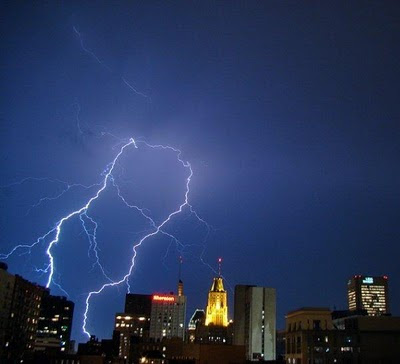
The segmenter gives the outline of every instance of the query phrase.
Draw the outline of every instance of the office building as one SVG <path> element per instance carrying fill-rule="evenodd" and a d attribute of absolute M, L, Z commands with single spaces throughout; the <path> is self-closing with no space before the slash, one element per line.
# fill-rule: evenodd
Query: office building
<path fill-rule="evenodd" d="M 348 304 L 349 310 L 366 310 L 370 316 L 377 316 L 387 314 L 389 313 L 388 276 L 376 277 L 357 275 L 349 280 L 347 285 L 348 299 Z"/>
<path fill-rule="evenodd" d="M 152 298 L 151 309 L 150 332 L 150 338 L 159 341 L 164 339 L 179 338 L 184 340 L 185 336 L 186 304 L 186 296 L 184 296 L 183 283 L 180 278 L 180 274 L 179 272 L 178 289 L 178 295 L 168 294 L 153 294 Z"/>
<path fill-rule="evenodd" d="M 40 315 L 38 321 L 37 333 L 35 343 L 35 351 L 45 351 L 52 350 L 64 352 L 68 352 L 70 345 L 70 340 L 74 309 L 74 303 L 61 296 L 54 296 L 50 295 L 49 291 L 45 291 L 41 302 Z"/>
<path fill-rule="evenodd" d="M 331 345 L 333 341 L 333 326 L 330 308 L 312 307 L 305 307 L 289 312 L 286 317 L 286 362 L 290 364 L 325 363 L 333 363 L 333 354 Z"/>
<path fill-rule="evenodd" d="M 159 341 L 167 339 L 178 338 L 184 341 L 185 335 L 186 305 L 186 296 L 184 296 L 184 286 L 181 279 L 182 263 L 183 262 L 182 257 L 179 257 L 179 269 L 177 291 L 177 295 L 174 295 L 172 291 L 170 294 L 153 294 L 151 308 L 150 333 L 150 338 L 156 341 Z"/>
<path fill-rule="evenodd" d="M 131 315 L 140 317 L 141 316 L 150 317 L 152 300 L 152 295 L 146 294 L 134 294 L 130 293 L 126 294 L 125 303 L 125 307 L 124 312 Z"/>
<path fill-rule="evenodd" d="M 198 336 L 197 332 L 200 325 L 204 325 L 205 319 L 205 311 L 201 309 L 196 309 L 190 319 L 188 325 L 188 341 L 192 343 L 196 341 L 196 336 Z"/>
<path fill-rule="evenodd" d="M 368 316 L 365 311 L 336 311 L 332 312 L 327 308 L 302 308 L 288 313 L 286 317 L 286 363 L 291 364 L 321 363 L 356 364 L 397 363 L 400 356 L 400 317 L 380 316 Z"/>
<path fill-rule="evenodd" d="M 115 317 L 115 322 L 114 333 L 118 338 L 118 358 L 129 359 L 131 351 L 131 346 L 136 343 L 144 341 L 149 338 L 150 324 L 150 316 L 140 316 L 124 313 L 117 313 Z"/>
<path fill-rule="evenodd" d="M 3 330 L 0 336 L 2 346 L 0 350 L 0 362 L 5 361 L 16 362 L 30 357 L 33 353 L 41 302 L 42 297 L 46 289 L 39 285 L 30 282 L 18 275 L 13 275 L 7 272 L 7 264 L 0 264 L 0 284 L 2 287 L 0 290 L 0 301 L 6 304 L 1 309 L 2 326 Z"/>
<path fill-rule="evenodd" d="M 151 316 L 150 325 L 150 338 L 160 341 L 165 338 L 169 339 L 176 337 L 180 338 L 183 340 L 185 336 L 185 326 L 186 302 L 186 298 L 184 295 L 160 294 L 154 294 L 152 297 Z"/>
<path fill-rule="evenodd" d="M 124 359 L 132 359 L 131 354 L 133 351 L 132 346 L 149 338 L 150 328 L 150 322 L 152 299 L 152 295 L 142 294 L 127 294 L 125 301 L 125 312 L 115 314 L 114 339 L 116 340 L 118 348 L 118 357 Z"/>
<path fill-rule="evenodd" d="M 235 287 L 234 306 L 234 344 L 239 345 L 244 345 L 246 349 L 246 354 L 247 360 L 257 361 L 262 360 L 276 360 L 276 290 L 273 288 L 260 287 L 247 285 L 238 285 Z"/>
<path fill-rule="evenodd" d="M 382 316 L 354 315 L 353 316 L 346 314 L 341 317 L 333 312 L 331 317 L 335 317 L 332 322 L 335 329 L 335 336 L 333 341 L 332 350 L 335 355 L 333 359 L 336 359 L 338 363 L 361 363 L 365 364 L 388 363 L 398 363 L 400 355 L 400 317 Z"/>
<path fill-rule="evenodd" d="M 0 262 L 0 359 L 4 356 L 4 351 L 6 348 L 6 335 L 8 327 L 11 310 L 12 301 L 15 282 L 15 276 L 7 272 L 8 267 L 6 263 Z"/>
<path fill-rule="evenodd" d="M 205 311 L 201 309 L 196 309 L 190 319 L 188 325 L 188 329 L 191 330 L 195 330 L 198 325 L 200 324 L 204 324 L 205 315 Z"/>

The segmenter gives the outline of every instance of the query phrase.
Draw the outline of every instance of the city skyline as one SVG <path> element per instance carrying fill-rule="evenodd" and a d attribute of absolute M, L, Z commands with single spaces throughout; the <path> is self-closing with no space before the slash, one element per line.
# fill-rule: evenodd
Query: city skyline
<path fill-rule="evenodd" d="M 400 233 L 399 228 L 400 136 L 398 100 L 400 76 L 397 21 L 400 11 L 398 4 L 368 3 L 309 4 L 233 2 L 230 7 L 219 3 L 151 4 L 40 3 L 2 3 L 1 101 L 0 156 L 2 163 L 1 188 L 0 259 L 8 264 L 9 272 L 50 288 L 53 294 L 75 302 L 72 337 L 81 342 L 88 338 L 83 329 L 86 313 L 87 333 L 108 338 L 115 324 L 115 313 L 123 311 L 126 292 L 163 293 L 181 277 L 185 285 L 187 319 L 197 308 L 206 309 L 207 293 L 218 270 L 218 257 L 224 257 L 222 272 L 227 297 L 229 318 L 233 318 L 233 291 L 236 284 L 276 288 L 277 328 L 285 327 L 284 314 L 299 307 L 311 306 L 347 308 L 347 281 L 356 275 L 389 277 L 390 312 L 400 316 L 400 301 L 398 264 Z M 189 203 L 165 225 L 165 233 L 151 235 L 159 225 L 185 202 L 190 177 Z M 132 270 L 133 246 L 150 233 L 138 250 Z M 7 257 L 16 245 L 36 243 L 33 249 L 24 248 Z"/>
<path fill-rule="evenodd" d="M 183 327 L 185 331 L 192 329 L 191 320 L 196 312 L 203 312 L 204 326 L 214 325 L 226 328 L 230 323 L 234 323 L 234 310 L 236 306 L 243 308 L 247 300 L 250 305 L 269 306 L 265 309 L 270 316 L 271 310 L 276 311 L 276 287 L 259 287 L 254 284 L 245 285 L 235 284 L 234 298 L 229 305 L 223 296 L 228 292 L 224 290 L 223 282 L 224 278 L 221 274 L 221 266 L 222 258 L 217 258 L 219 272 L 213 279 L 211 288 L 208 292 L 208 298 L 204 306 L 197 306 L 193 311 L 193 315 L 187 310 L 187 296 L 184 296 L 184 285 L 180 272 L 175 291 L 166 289 L 144 293 L 140 292 L 127 293 L 124 302 L 125 309 L 118 307 L 112 318 L 113 322 L 110 332 L 103 337 L 93 333 L 93 337 L 104 339 L 112 338 L 112 331 L 124 321 L 128 315 L 128 320 L 136 319 L 140 316 L 145 317 L 148 325 L 147 337 L 154 338 L 155 327 L 150 332 L 150 317 L 154 315 L 153 322 L 157 312 L 151 313 L 155 307 L 163 314 L 164 306 L 168 309 L 169 305 L 182 304 L 184 308 L 179 317 L 183 317 Z M 341 307 L 331 306 L 323 310 L 341 313 L 347 311 L 355 315 L 380 316 L 392 316 L 393 314 L 389 308 L 390 297 L 389 290 L 389 276 L 372 277 L 365 275 L 356 275 L 347 280 L 347 304 Z M 384 290 L 378 292 L 379 299 L 370 300 L 370 294 L 365 295 L 362 288 L 366 286 L 379 289 L 383 284 Z M 16 276 L 43 291 L 43 299 L 50 295 L 50 290 L 34 282 L 26 281 L 23 277 Z M 65 296 L 49 296 L 60 301 L 62 307 L 65 301 L 74 306 L 74 302 L 67 301 Z M 276 330 L 283 330 L 277 325 L 278 317 L 275 312 L 272 321 Z M 239 317 L 241 330 L 244 326 L 243 321 L 252 319 Z M 4 262 L 0 262 L 1 269 L 7 271 L 8 267 Z M 290 314 L 294 307 L 280 319 L 285 319 L 287 314 Z M 184 335 L 180 334 L 183 340 L 188 340 Z M 355 286 L 354 281 L 363 283 Z M 265 296 L 270 296 L 274 298 L 268 298 L 268 305 Z M 68 337 L 71 333 L 69 326 Z M 102 318 L 107 321 L 111 318 Z M 181 258 L 178 265 L 182 264 Z M 67 325 L 72 325 L 70 320 Z M 378 302 L 384 302 L 383 306 Z M 38 331 L 39 337 L 42 331 Z M 225 306 L 219 302 L 224 302 Z M 258 298 L 249 298 L 254 296 Z M 157 332 L 161 330 L 158 327 Z"/>

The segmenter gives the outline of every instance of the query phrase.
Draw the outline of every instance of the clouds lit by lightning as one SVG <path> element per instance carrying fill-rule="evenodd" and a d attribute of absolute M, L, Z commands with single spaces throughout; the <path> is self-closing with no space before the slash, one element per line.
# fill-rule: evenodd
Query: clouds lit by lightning
<path fill-rule="evenodd" d="M 63 217 L 48 231 L 31 244 L 23 244 L 15 246 L 9 253 L 0 254 L 0 259 L 6 259 L 19 250 L 30 252 L 35 247 L 39 244 L 47 244 L 46 253 L 48 263 L 44 269 L 37 269 L 37 271 L 47 275 L 46 287 L 54 285 L 67 294 L 59 283 L 60 277 L 56 281 L 55 277 L 56 267 L 53 252 L 55 246 L 61 243 L 62 236 L 65 225 L 75 218 L 79 218 L 83 229 L 89 241 L 88 256 L 95 260 L 91 268 L 99 267 L 106 282 L 97 289 L 88 293 L 85 302 L 82 330 L 90 338 L 90 333 L 87 327 L 91 300 L 108 288 L 125 284 L 130 292 L 129 279 L 134 269 L 138 248 L 148 240 L 157 235 L 165 235 L 182 248 L 186 246 L 176 237 L 166 230 L 168 223 L 185 210 L 207 228 L 207 235 L 211 227 L 198 215 L 189 201 L 190 191 L 190 185 L 193 175 L 191 163 L 182 159 L 180 150 L 172 147 L 158 144 L 153 145 L 141 140 L 136 141 L 132 138 L 121 144 L 115 158 L 106 167 L 102 174 L 102 179 L 100 183 L 88 186 L 79 184 L 69 184 L 59 180 L 50 180 L 53 182 L 64 183 L 64 188 L 61 193 L 49 198 L 41 198 L 33 207 L 40 205 L 44 201 L 58 198 L 73 188 L 78 187 L 84 188 L 89 190 L 97 188 L 90 198 L 79 208 Z M 122 193 L 115 179 L 113 173 L 121 155 L 131 148 L 138 149 L 140 145 L 145 148 L 158 149 L 175 154 L 178 162 L 187 172 L 182 200 L 178 203 L 175 209 L 171 212 L 160 222 L 156 222 L 148 210 L 129 202 Z M 150 230 L 139 239 L 132 243 L 132 255 L 131 262 L 124 275 L 116 280 L 110 278 L 101 263 L 98 251 L 98 224 L 89 213 L 92 203 L 98 199 L 108 187 L 115 188 L 119 199 L 130 209 L 135 209 L 150 224 Z M 21 184 L 29 180 L 26 179 L 11 185 Z M 35 180 L 44 180 L 49 181 L 49 179 L 31 179 Z"/>

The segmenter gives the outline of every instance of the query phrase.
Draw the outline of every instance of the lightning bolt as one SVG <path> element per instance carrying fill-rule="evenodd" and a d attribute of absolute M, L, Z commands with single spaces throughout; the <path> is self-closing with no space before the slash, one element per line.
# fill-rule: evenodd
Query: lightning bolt
<path fill-rule="evenodd" d="M 177 242 L 180 243 L 172 234 L 165 232 L 163 228 L 177 215 L 181 213 L 185 207 L 189 208 L 190 213 L 192 214 L 210 230 L 210 227 L 208 223 L 198 215 L 189 202 L 190 185 L 193 175 L 193 171 L 190 163 L 182 159 L 180 150 L 172 147 L 158 144 L 156 145 L 151 145 L 144 141 L 138 141 L 137 144 L 142 143 L 148 147 L 154 149 L 160 149 L 173 151 L 177 155 L 177 159 L 182 166 L 189 171 L 186 181 L 186 187 L 183 202 L 158 225 L 155 222 L 143 209 L 128 203 L 122 195 L 118 186 L 114 180 L 114 185 L 117 189 L 118 195 L 127 207 L 136 209 L 151 223 L 154 228 L 154 230 L 142 237 L 139 241 L 134 244 L 132 249 L 133 253 L 130 266 L 126 274 L 119 280 L 103 284 L 98 290 L 92 291 L 87 295 L 82 330 L 90 338 L 90 333 L 87 328 L 88 314 L 90 306 L 90 301 L 92 297 L 100 294 L 106 289 L 110 287 L 117 286 L 121 284 L 126 283 L 128 287 L 128 292 L 130 291 L 129 280 L 135 265 L 135 261 L 137 254 L 137 249 L 147 240 L 160 233 L 168 236 Z"/>
<path fill-rule="evenodd" d="M 73 26 L 73 30 L 77 36 L 80 42 L 81 48 L 88 54 L 95 59 L 98 63 L 106 68 L 111 72 L 112 70 L 101 60 L 100 60 L 96 54 L 87 48 L 86 47 L 85 45 L 81 34 L 75 26 Z"/>
<path fill-rule="evenodd" d="M 103 61 L 92 51 L 85 46 L 82 35 L 81 34 L 75 26 L 73 26 L 73 30 L 79 39 L 82 50 L 95 59 L 97 63 L 106 68 L 109 72 L 113 72 L 111 68 Z M 150 100 L 149 96 L 139 91 L 128 82 L 123 76 L 119 76 L 120 80 L 132 91 L 136 94 Z"/>
<path fill-rule="evenodd" d="M 20 249 L 26 249 L 29 253 L 33 247 L 51 238 L 47 246 L 46 253 L 49 262 L 44 269 L 35 270 L 48 275 L 46 286 L 54 285 L 67 294 L 60 284 L 54 280 L 55 269 L 55 260 L 51 250 L 59 243 L 64 225 L 74 217 L 78 217 L 89 240 L 88 257 L 92 251 L 95 259 L 92 267 L 98 266 L 107 282 L 97 289 L 88 293 L 85 302 L 82 329 L 85 334 L 90 337 L 87 325 L 91 299 L 100 294 L 107 288 L 126 284 L 128 292 L 130 292 L 129 278 L 134 268 L 138 248 L 146 241 L 159 234 L 165 235 L 181 247 L 187 246 L 172 234 L 165 230 L 168 223 L 185 209 L 207 228 L 207 237 L 210 231 L 210 225 L 198 215 L 189 201 L 190 185 L 193 175 L 193 170 L 190 163 L 182 159 L 180 150 L 173 147 L 159 144 L 153 145 L 141 140 L 136 141 L 131 137 L 129 140 L 122 143 L 115 157 L 102 173 L 103 179 L 101 183 L 88 186 L 79 184 L 69 184 L 63 181 L 57 180 L 28 178 L 8 185 L 10 186 L 24 183 L 29 180 L 43 180 L 65 184 L 65 188 L 56 196 L 49 198 L 41 198 L 34 206 L 38 206 L 44 201 L 58 198 L 74 187 L 92 188 L 96 186 L 99 187 L 92 197 L 82 206 L 78 209 L 61 218 L 55 226 L 31 244 L 22 244 L 15 246 L 8 254 L 0 254 L 0 259 L 6 259 Z M 113 175 L 115 167 L 121 155 L 131 146 L 138 150 L 138 145 L 154 149 L 159 149 L 175 153 L 177 160 L 187 171 L 184 194 L 181 203 L 160 223 L 156 223 L 148 210 L 128 202 L 122 193 Z M 107 274 L 100 262 L 98 251 L 97 236 L 98 225 L 94 218 L 89 215 L 88 211 L 92 203 L 97 200 L 109 185 L 115 188 L 119 198 L 128 208 L 137 210 L 149 223 L 152 230 L 137 241 L 133 243 L 131 263 L 125 275 L 118 280 L 112 280 Z"/>
<path fill-rule="evenodd" d="M 51 284 L 54 272 L 54 258 L 51 252 L 52 248 L 58 243 L 62 228 L 63 224 L 74 216 L 84 214 L 89 208 L 92 202 L 98 199 L 100 195 L 106 188 L 112 172 L 118 159 L 122 154 L 126 148 L 132 145 L 136 148 L 138 148 L 133 138 L 131 138 L 128 143 L 124 144 L 121 148 L 119 152 L 112 162 L 106 170 L 105 176 L 101 187 L 94 196 L 90 198 L 88 202 L 82 207 L 78 210 L 72 212 L 68 215 L 62 218 L 56 225 L 55 229 L 56 233 L 54 238 L 50 242 L 46 251 L 46 253 L 49 259 L 49 264 L 46 270 L 49 271 L 49 275 L 48 280 L 46 285 L 47 289 Z"/>
<path fill-rule="evenodd" d="M 107 280 L 111 282 L 111 278 L 107 275 L 104 268 L 100 262 L 99 256 L 98 253 L 97 233 L 98 225 L 96 221 L 90 216 L 86 213 L 88 212 L 86 210 L 85 212 L 79 215 L 79 217 L 82 223 L 82 226 L 89 240 L 89 244 L 90 244 L 88 252 L 88 258 L 90 258 L 90 251 L 92 250 L 94 254 L 95 258 L 95 261 L 92 266 L 93 270 L 97 265 L 101 271 L 103 275 Z M 93 227 L 92 231 L 90 232 L 86 225 L 85 218 L 88 220 L 92 223 Z"/>

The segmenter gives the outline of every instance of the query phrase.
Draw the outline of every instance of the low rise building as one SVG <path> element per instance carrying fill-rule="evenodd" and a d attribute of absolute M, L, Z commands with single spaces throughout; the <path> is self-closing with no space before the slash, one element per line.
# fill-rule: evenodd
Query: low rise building
<path fill-rule="evenodd" d="M 350 311 L 331 312 L 328 308 L 302 308 L 288 313 L 286 317 L 286 352 L 285 357 L 288 364 L 326 364 L 331 363 L 356 364 L 397 363 L 400 356 L 400 317 L 382 316 L 367 316 L 365 312 L 361 312 L 361 315 L 355 315 Z"/>

